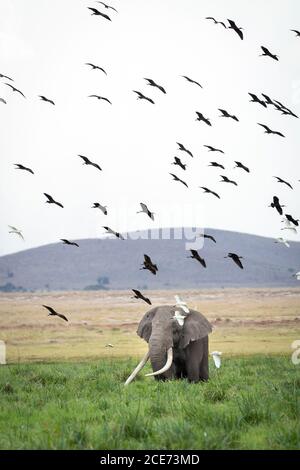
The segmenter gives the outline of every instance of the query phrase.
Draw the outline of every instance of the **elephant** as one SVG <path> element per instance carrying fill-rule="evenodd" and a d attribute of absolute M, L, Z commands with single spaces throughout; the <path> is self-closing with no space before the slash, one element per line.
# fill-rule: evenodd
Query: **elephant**
<path fill-rule="evenodd" d="M 149 358 L 154 372 L 145 375 L 154 376 L 156 380 L 165 380 L 186 378 L 191 382 L 207 381 L 209 377 L 208 358 L 208 336 L 212 329 L 210 322 L 200 313 L 192 309 L 188 310 L 189 313 L 180 316 L 181 312 L 178 312 L 178 306 L 167 305 L 155 307 L 146 312 L 138 326 L 137 334 L 149 344 L 149 349 L 141 361 L 126 381 L 125 386 L 130 383 L 144 366 Z"/>

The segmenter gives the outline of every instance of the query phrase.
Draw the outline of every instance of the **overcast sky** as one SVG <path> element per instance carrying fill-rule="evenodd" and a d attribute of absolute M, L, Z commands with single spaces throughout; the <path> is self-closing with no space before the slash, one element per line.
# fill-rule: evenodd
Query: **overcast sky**
<path fill-rule="evenodd" d="M 8 104 L 0 103 L 1 135 L 0 179 L 0 255 L 58 241 L 62 238 L 74 239 L 103 237 L 103 224 L 122 232 L 162 226 L 193 226 L 218 228 L 276 237 L 282 234 L 280 216 L 268 206 L 275 194 L 287 206 L 286 213 L 300 218 L 300 159 L 299 120 L 250 102 L 248 92 L 264 93 L 282 102 L 300 116 L 300 41 L 290 29 L 300 29 L 300 5 L 298 0 L 129 0 L 106 0 L 119 11 L 105 10 L 98 2 L 77 0 L 1 0 L 0 8 L 0 72 L 14 78 L 14 85 L 25 93 L 25 99 L 5 85 L 6 79 L 0 79 L 0 95 Z M 205 19 L 207 15 L 222 20 L 231 19 L 244 28 L 244 42 L 232 31 Z M 265 134 L 256 122 L 264 123 L 285 134 L 286 138 Z M 138 213 L 140 202 L 145 202 L 155 214 L 155 222 Z M 99 163 L 103 171 L 83 165 L 77 154 L 82 154 Z M 96 7 L 110 15 L 112 22 L 90 14 L 87 6 Z M 262 44 L 280 57 L 279 62 L 260 56 Z M 44 191 L 65 205 L 65 209 L 45 204 Z M 24 230 L 25 242 L 8 233 L 8 224 Z M 166 95 L 146 84 L 144 77 L 150 77 L 166 88 Z M 219 117 L 219 107 L 239 116 L 239 122 Z M 137 99 L 132 90 L 140 90 L 155 101 L 155 105 Z M 176 154 L 187 164 L 186 172 L 170 164 Z M 211 119 L 212 127 L 195 121 L 197 110 Z M 176 142 L 181 142 L 194 153 L 194 159 L 177 150 Z M 95 201 L 108 206 L 108 217 L 91 207 Z M 221 200 L 203 193 L 199 186 L 207 186 L 220 194 Z M 234 167 L 234 159 L 242 162 L 251 169 L 250 175 Z M 35 175 L 14 169 L 14 162 L 33 168 Z M 226 155 L 208 153 L 205 143 L 223 149 Z M 189 184 L 189 189 L 171 179 L 169 172 L 175 173 Z M 203 89 L 186 82 L 180 75 L 187 75 L 203 84 Z M 87 97 L 91 94 L 99 94 L 109 98 L 113 105 Z M 238 182 L 238 187 L 220 182 L 220 173 Z M 93 62 L 107 70 L 107 76 L 98 70 L 92 71 L 85 62 Z M 274 175 L 283 177 L 293 185 L 294 190 L 276 182 Z M 217 161 L 225 166 L 225 171 L 208 167 L 209 161 Z M 40 101 L 37 95 L 44 95 L 55 101 L 55 106 Z M 287 234 L 287 238 L 299 240 L 299 236 Z"/>

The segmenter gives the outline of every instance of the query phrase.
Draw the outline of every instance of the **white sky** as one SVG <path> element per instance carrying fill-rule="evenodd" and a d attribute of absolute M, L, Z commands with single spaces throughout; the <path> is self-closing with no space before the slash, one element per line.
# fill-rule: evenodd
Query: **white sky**
<path fill-rule="evenodd" d="M 13 77 L 15 86 L 23 91 L 27 99 L 10 90 L 0 78 L 0 97 L 7 99 L 7 106 L 0 102 L 1 138 L 0 179 L 0 255 L 57 241 L 61 238 L 77 239 L 103 236 L 102 224 L 119 231 L 138 230 L 156 226 L 195 226 L 220 228 L 276 237 L 280 234 L 280 216 L 267 205 L 276 193 L 294 217 L 299 217 L 300 167 L 299 120 L 249 102 L 248 92 L 265 93 L 285 104 L 300 115 L 300 40 L 289 29 L 300 29 L 300 5 L 298 0 L 180 0 L 107 0 L 120 12 L 107 11 L 113 22 L 89 14 L 88 6 L 105 9 L 94 1 L 63 0 L 2 0 L 0 4 L 0 73 Z M 245 41 L 241 41 L 235 33 L 203 18 L 213 16 L 220 20 L 233 19 L 244 28 Z M 143 214 L 137 214 L 140 202 L 145 202 L 157 215 L 154 223 Z M 265 135 L 256 122 L 261 122 L 285 134 L 286 138 Z M 103 168 L 102 173 L 92 167 L 81 166 L 80 153 L 88 156 Z M 262 44 L 281 57 L 279 63 L 259 55 Z M 167 96 L 147 85 L 142 77 L 150 77 L 166 88 Z M 219 118 L 218 108 L 224 108 L 240 117 L 240 122 Z M 155 100 L 155 106 L 136 99 L 133 89 L 140 90 Z M 46 205 L 43 191 L 64 204 L 65 209 Z M 8 224 L 22 228 L 26 242 L 8 233 Z M 195 121 L 196 109 L 212 120 L 212 128 Z M 90 209 L 95 201 L 108 205 L 109 216 L 105 217 L 100 211 Z M 176 154 L 188 165 L 186 172 L 170 164 Z M 206 186 L 220 193 L 222 200 L 203 194 L 199 186 Z M 14 169 L 13 163 L 21 163 L 35 170 L 35 176 Z M 195 159 L 177 151 L 177 140 L 193 151 Z M 250 175 L 234 168 L 234 160 L 240 160 L 252 170 Z M 219 183 L 221 173 L 239 182 L 239 187 Z M 225 150 L 226 155 L 208 153 L 203 144 L 209 144 Z M 188 75 L 203 84 L 203 90 L 187 83 L 180 75 Z M 275 182 L 273 174 L 292 182 L 294 191 Z M 106 68 L 108 76 L 99 71 L 91 71 L 85 62 L 92 62 Z M 175 173 L 189 184 L 189 190 L 172 180 L 169 172 Z M 109 97 L 113 105 L 86 97 L 94 93 Z M 40 93 L 54 100 L 56 107 L 38 100 Z M 224 164 L 226 171 L 207 167 L 214 160 Z"/>

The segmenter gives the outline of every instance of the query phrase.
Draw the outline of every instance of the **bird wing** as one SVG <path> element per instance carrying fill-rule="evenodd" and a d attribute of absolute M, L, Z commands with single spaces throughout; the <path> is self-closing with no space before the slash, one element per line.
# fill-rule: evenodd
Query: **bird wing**
<path fill-rule="evenodd" d="M 83 159 L 86 164 L 91 164 L 90 160 L 85 156 L 81 155 L 78 155 L 79 157 Z"/>
<path fill-rule="evenodd" d="M 8 225 L 9 228 L 15 231 L 19 231 L 18 230 L 16 227 Z"/>
<path fill-rule="evenodd" d="M 262 46 L 261 46 L 261 48 L 265 54 L 270 55 L 272 54 L 270 52 L 266 47 Z"/>
<path fill-rule="evenodd" d="M 232 258 L 236 264 L 242 269 L 243 269 L 243 266 L 238 256 L 236 255 Z"/>
<path fill-rule="evenodd" d="M 3 104 L 7 104 L 7 102 L 2 98 L 0 98 L 0 102 L 5 103 Z"/>
<path fill-rule="evenodd" d="M 132 289 L 133 292 L 138 296 L 142 295 L 141 294 L 141 292 L 135 289 Z"/>
<path fill-rule="evenodd" d="M 143 203 L 140 203 L 140 205 L 143 211 L 148 212 L 149 211 L 147 205 Z"/>
<path fill-rule="evenodd" d="M 57 313 L 53 308 L 45 305 L 41 305 L 45 308 L 51 313 L 56 315 Z"/>
<path fill-rule="evenodd" d="M 89 9 L 95 13 L 96 14 L 100 14 L 99 10 L 95 9 L 97 8 L 88 7 L 88 9 Z"/>
<path fill-rule="evenodd" d="M 263 124 L 259 123 L 257 124 L 259 125 L 265 129 L 265 130 L 270 131 L 270 128 L 267 126 Z"/>
<path fill-rule="evenodd" d="M 48 200 L 53 202 L 54 200 L 52 196 L 46 193 L 43 194 L 47 197 Z"/>
<path fill-rule="evenodd" d="M 144 254 L 144 259 L 147 264 L 152 264 L 152 263 L 151 259 L 148 255 Z"/>
<path fill-rule="evenodd" d="M 68 320 L 65 316 L 65 315 L 58 313 L 57 312 L 57 316 L 68 322 Z"/>

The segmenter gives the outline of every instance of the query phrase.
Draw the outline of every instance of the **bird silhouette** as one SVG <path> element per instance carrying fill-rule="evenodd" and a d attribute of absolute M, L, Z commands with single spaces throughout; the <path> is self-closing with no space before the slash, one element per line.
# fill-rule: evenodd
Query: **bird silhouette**
<path fill-rule="evenodd" d="M 181 160 L 176 155 L 174 158 L 174 162 L 171 164 L 176 165 L 180 167 L 184 170 L 186 170 L 186 164 L 183 164 Z"/>
<path fill-rule="evenodd" d="M 16 92 L 20 94 L 25 98 L 27 97 L 20 91 L 20 90 L 16 88 L 12 85 L 8 83 L 5 83 L 6 85 L 10 87 L 13 91 L 14 92 Z"/>
<path fill-rule="evenodd" d="M 193 84 L 195 84 L 201 88 L 203 88 L 201 84 L 198 82 L 194 80 L 187 76 L 181 76 L 184 78 L 189 82 Z"/>
<path fill-rule="evenodd" d="M 104 229 L 109 233 L 114 235 L 118 238 L 123 240 L 125 239 L 120 233 L 113 230 L 109 227 L 107 226 L 103 226 Z"/>
<path fill-rule="evenodd" d="M 212 125 L 209 119 L 203 116 L 203 114 L 197 111 L 196 112 L 197 116 L 196 121 L 201 121 L 205 122 L 208 126 L 211 126 Z"/>
<path fill-rule="evenodd" d="M 241 40 L 243 40 L 243 34 L 242 30 L 243 28 L 237 26 L 235 22 L 232 20 L 228 19 L 229 25 L 228 29 L 232 29 L 233 30 L 237 33 Z"/>
<path fill-rule="evenodd" d="M 135 295 L 134 294 L 133 298 L 138 299 L 140 299 L 146 302 L 147 304 L 152 305 L 152 304 L 149 298 L 145 297 L 139 290 L 133 289 L 132 290 Z"/>
<path fill-rule="evenodd" d="M 45 102 L 47 102 L 53 105 L 55 105 L 54 101 L 49 99 L 42 95 L 39 95 L 40 99 Z"/>
<path fill-rule="evenodd" d="M 236 265 L 242 269 L 244 269 L 242 264 L 240 260 L 244 258 L 234 253 L 228 253 L 228 255 L 224 258 L 230 258 L 234 261 Z"/>
<path fill-rule="evenodd" d="M 86 7 L 92 11 L 92 16 L 94 15 L 103 17 L 104 18 L 110 21 L 111 21 L 111 18 L 107 15 L 103 13 L 102 13 L 98 10 L 96 8 L 88 7 Z"/>
<path fill-rule="evenodd" d="M 134 90 L 132 91 L 137 94 L 137 99 L 141 99 L 141 100 L 143 99 L 153 104 L 155 104 L 155 102 L 150 98 L 146 96 L 142 93 L 138 91 Z"/>
<path fill-rule="evenodd" d="M 296 33 L 296 37 L 300 37 L 300 31 L 296 30 L 289 30 Z"/>
<path fill-rule="evenodd" d="M 208 166 L 219 168 L 224 169 L 225 171 L 225 167 L 222 165 L 216 162 L 210 162 L 210 164 Z"/>
<path fill-rule="evenodd" d="M 95 163 L 90 161 L 87 157 L 82 155 L 77 155 L 83 160 L 84 164 L 83 162 L 84 165 L 89 165 L 93 166 L 99 170 L 102 171 L 102 169 L 99 165 Z"/>
<path fill-rule="evenodd" d="M 247 172 L 247 173 L 251 173 L 250 172 L 249 168 L 244 165 L 240 162 L 239 161 L 235 161 L 236 165 L 234 168 L 240 168 Z"/>
<path fill-rule="evenodd" d="M 174 180 L 180 182 L 188 188 L 188 187 L 187 183 L 179 178 L 174 174 L 170 173 L 171 177 L 172 176 Z"/>
<path fill-rule="evenodd" d="M 234 115 L 229 114 L 226 110 L 222 109 L 220 109 L 218 110 L 222 113 L 220 117 L 223 117 L 230 118 L 238 122 L 240 120 Z"/>
<path fill-rule="evenodd" d="M 223 179 L 219 182 L 224 182 L 234 184 L 232 185 L 238 186 L 238 185 L 235 181 L 228 179 L 228 177 L 224 175 L 220 175 L 222 178 Z"/>
<path fill-rule="evenodd" d="M 61 318 L 67 322 L 68 322 L 68 320 L 65 315 L 59 313 L 54 310 L 53 308 L 46 305 L 43 305 L 43 307 L 47 309 L 50 313 L 49 312 L 48 316 L 57 316 Z"/>
<path fill-rule="evenodd" d="M 293 189 L 293 188 L 290 183 L 277 176 L 275 176 L 273 177 L 277 179 L 277 182 L 282 183 L 286 185 L 291 189 Z"/>
<path fill-rule="evenodd" d="M 211 190 L 206 187 L 199 187 L 204 190 L 204 194 L 205 193 L 211 194 L 220 199 L 220 196 L 215 192 Z"/>
<path fill-rule="evenodd" d="M 105 3 L 101 1 L 98 1 L 96 2 L 102 4 L 105 8 L 106 9 L 110 9 L 118 13 L 118 11 L 113 7 L 109 5 L 108 5 Z"/>
<path fill-rule="evenodd" d="M 102 71 L 106 76 L 107 74 L 107 73 L 103 68 L 92 63 L 88 63 L 84 64 L 87 65 L 91 67 L 93 71 L 94 70 L 98 70 Z"/>
<path fill-rule="evenodd" d="M 62 204 L 54 200 L 52 196 L 46 193 L 43 194 L 45 195 L 47 199 L 46 203 L 50 204 L 54 204 L 62 208 L 65 207 Z"/>
<path fill-rule="evenodd" d="M 162 93 L 166 94 L 166 90 L 161 86 L 159 85 L 153 80 L 149 78 L 144 78 L 148 83 L 148 85 L 158 88 Z"/>
<path fill-rule="evenodd" d="M 266 102 L 257 97 L 258 96 L 252 93 L 248 93 L 252 99 L 251 98 L 250 102 L 253 102 L 261 104 L 263 107 L 267 108 L 267 106 Z"/>
<path fill-rule="evenodd" d="M 105 216 L 106 214 L 107 216 L 107 206 L 102 206 L 100 203 L 96 202 L 92 204 L 95 204 L 91 207 L 94 208 L 96 208 L 101 210 Z"/>
<path fill-rule="evenodd" d="M 87 96 L 89 97 L 93 97 L 99 99 L 97 100 L 102 100 L 107 102 L 112 105 L 112 103 L 108 98 L 98 95 L 95 94 Z"/>
<path fill-rule="evenodd" d="M 75 242 L 72 242 L 66 239 L 60 239 L 63 243 L 64 244 L 78 247 L 80 246 Z"/>
<path fill-rule="evenodd" d="M 193 156 L 193 155 L 191 151 L 187 149 L 184 145 L 178 142 L 177 143 L 178 147 L 179 145 L 179 150 L 184 152 L 191 156 L 192 158 Z"/>
<path fill-rule="evenodd" d="M 22 164 L 17 164 L 17 163 L 13 165 L 16 165 L 16 168 L 14 169 L 18 169 L 26 171 L 32 174 L 34 174 L 33 170 L 28 167 L 23 166 Z"/>
<path fill-rule="evenodd" d="M 205 268 L 206 268 L 206 263 L 204 259 L 204 258 L 201 257 L 197 251 L 198 250 L 193 250 L 190 250 L 191 254 L 192 255 L 188 257 L 196 260 Z"/>
<path fill-rule="evenodd" d="M 0 78 L 4 78 L 10 80 L 11 81 L 15 81 L 13 79 L 6 75 L 0 73 Z"/>
<path fill-rule="evenodd" d="M 150 257 L 146 254 L 144 254 L 144 261 L 141 269 L 149 270 L 153 275 L 156 275 L 157 271 L 158 273 L 158 268 L 156 264 L 153 263 Z"/>
<path fill-rule="evenodd" d="M 222 153 L 222 154 L 226 153 L 224 151 L 213 147 L 213 146 L 208 145 L 204 145 L 204 147 L 208 148 L 209 151 Z"/>
<path fill-rule="evenodd" d="M 154 221 L 154 213 L 149 210 L 146 204 L 142 203 L 140 203 L 140 205 L 142 209 L 141 211 L 138 211 L 138 213 L 145 213 L 150 218 Z"/>
<path fill-rule="evenodd" d="M 10 229 L 9 233 L 13 233 L 17 235 L 23 240 L 24 240 L 24 237 L 21 230 L 13 226 L 8 225 L 8 226 Z"/>
<path fill-rule="evenodd" d="M 261 48 L 263 52 L 264 53 L 259 56 L 267 56 L 277 61 L 279 60 L 278 56 L 274 54 L 271 53 L 266 47 L 262 46 L 261 47 Z"/>
<path fill-rule="evenodd" d="M 257 124 L 259 125 L 265 129 L 265 133 L 270 134 L 278 135 L 282 137 L 286 137 L 280 132 L 271 130 L 268 126 L 260 123 Z"/>
<path fill-rule="evenodd" d="M 283 211 L 282 207 L 284 207 L 284 206 L 280 204 L 279 199 L 277 196 L 273 196 L 273 200 L 270 205 L 269 207 L 275 208 L 280 215 L 284 214 L 283 213 Z"/>
<path fill-rule="evenodd" d="M 214 23 L 216 24 L 220 24 L 225 28 L 227 29 L 227 27 L 224 22 L 218 21 L 213 17 L 207 17 L 204 19 L 213 20 Z"/>
<path fill-rule="evenodd" d="M 198 236 L 203 238 L 212 240 L 215 244 L 216 242 L 215 238 L 211 235 L 207 234 L 198 234 L 200 235 Z"/>

